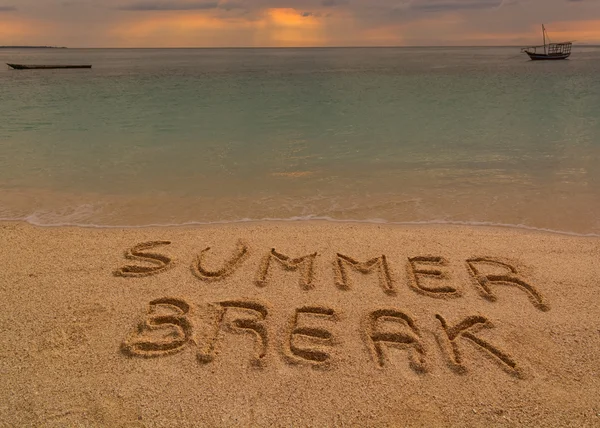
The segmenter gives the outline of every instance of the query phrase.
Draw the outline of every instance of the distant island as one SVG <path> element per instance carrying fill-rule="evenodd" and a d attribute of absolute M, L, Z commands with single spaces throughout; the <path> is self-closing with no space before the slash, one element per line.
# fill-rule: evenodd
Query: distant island
<path fill-rule="evenodd" d="M 0 46 L 0 49 L 66 49 L 66 47 L 45 46 L 44 46 Z"/>

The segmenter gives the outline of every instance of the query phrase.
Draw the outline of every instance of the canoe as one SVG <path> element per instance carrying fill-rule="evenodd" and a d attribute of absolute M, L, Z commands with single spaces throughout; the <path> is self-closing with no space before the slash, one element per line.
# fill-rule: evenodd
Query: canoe
<path fill-rule="evenodd" d="M 92 65 L 31 65 L 15 64 L 7 63 L 8 66 L 14 69 L 22 70 L 27 69 L 88 69 L 92 68 Z"/>

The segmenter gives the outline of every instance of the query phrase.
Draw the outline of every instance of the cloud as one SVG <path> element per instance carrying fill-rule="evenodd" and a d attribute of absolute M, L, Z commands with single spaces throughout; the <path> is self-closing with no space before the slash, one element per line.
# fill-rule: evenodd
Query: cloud
<path fill-rule="evenodd" d="M 410 8 L 416 10 L 436 12 L 443 11 L 453 11 L 475 9 L 493 9 L 498 7 L 502 4 L 502 0 L 442 0 L 428 1 L 412 2 Z"/>
<path fill-rule="evenodd" d="M 170 12 L 160 13 L 122 14 L 119 21 L 110 30 L 109 36 L 112 40 L 111 46 L 160 47 L 209 47 L 254 46 L 282 47 L 287 46 L 324 46 L 331 40 L 325 32 L 326 26 L 324 18 L 313 15 L 306 15 L 303 11 L 290 8 L 268 8 L 256 16 L 247 17 L 216 11 L 193 11 L 185 13 Z"/>
<path fill-rule="evenodd" d="M 201 10 L 218 9 L 220 6 L 219 2 L 184 2 L 162 1 L 144 1 L 118 7 L 119 10 L 130 11 L 178 11 Z M 226 3 L 223 7 L 228 7 Z"/>
<path fill-rule="evenodd" d="M 74 47 L 231 46 L 328 46 L 404 45 L 528 44 L 540 37 L 539 23 L 543 21 L 554 39 L 574 39 L 592 44 L 600 42 L 600 28 L 593 27 L 600 22 L 600 0 L 0 0 L 0 44 L 48 44 Z M 45 24 L 43 34 L 38 30 Z M 585 29 L 580 23 L 586 20 Z"/>
<path fill-rule="evenodd" d="M 516 5 L 523 2 L 528 0 L 501 0 L 498 6 L 497 7 L 498 9 L 504 6 L 509 6 Z"/>
<path fill-rule="evenodd" d="M 323 0 L 320 4 L 324 7 L 333 7 L 348 4 L 348 0 Z"/>

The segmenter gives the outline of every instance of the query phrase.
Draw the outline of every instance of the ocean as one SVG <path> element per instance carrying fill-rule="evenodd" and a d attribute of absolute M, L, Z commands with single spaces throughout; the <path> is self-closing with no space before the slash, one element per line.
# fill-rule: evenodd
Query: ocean
<path fill-rule="evenodd" d="M 273 219 L 290 220 L 325 219 L 341 221 L 505 225 L 581 234 L 600 235 L 600 47 L 575 45 L 571 60 L 554 62 L 532 62 L 515 47 L 468 48 L 177 49 L 0 49 L 0 63 L 90 63 L 92 70 L 0 70 L 0 219 L 23 220 L 39 225 L 126 226 L 195 224 Z"/>

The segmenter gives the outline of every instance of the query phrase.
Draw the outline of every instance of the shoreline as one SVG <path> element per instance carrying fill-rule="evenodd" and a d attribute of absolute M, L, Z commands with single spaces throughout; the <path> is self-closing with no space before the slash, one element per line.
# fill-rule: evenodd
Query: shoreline
<path fill-rule="evenodd" d="M 0 323 L 11 327 L 0 334 L 0 360 L 6 385 L 0 392 L 0 425 L 62 426 L 81 425 L 151 427 L 202 424 L 209 426 L 489 426 L 526 425 L 546 426 L 591 425 L 600 423 L 598 402 L 600 354 L 598 291 L 600 239 L 496 228 L 449 226 L 420 226 L 319 222 L 279 222 L 161 228 L 109 229 L 66 227 L 37 227 L 21 222 L 0 222 L 0 246 L 4 263 L 0 294 L 7 310 L 0 311 Z"/>
<path fill-rule="evenodd" d="M 379 219 L 353 220 L 314 216 L 305 217 L 250 219 L 229 220 L 206 222 L 196 221 L 168 224 L 116 225 L 107 225 L 72 223 L 45 224 L 33 223 L 25 219 L 12 219 L 0 218 L 0 225 L 21 224 L 37 228 L 63 228 L 111 230 L 115 229 L 128 230 L 151 229 L 171 229 L 228 226 L 283 224 L 308 225 L 370 225 L 390 227 L 423 228 L 463 228 L 510 230 L 554 235 L 585 238 L 600 238 L 600 234 L 592 232 L 588 233 L 583 233 L 536 227 L 518 224 L 510 224 L 479 221 L 414 221 L 398 222 Z"/>

